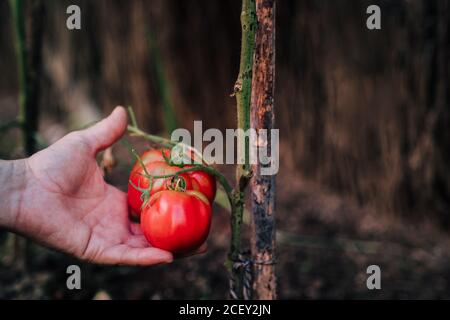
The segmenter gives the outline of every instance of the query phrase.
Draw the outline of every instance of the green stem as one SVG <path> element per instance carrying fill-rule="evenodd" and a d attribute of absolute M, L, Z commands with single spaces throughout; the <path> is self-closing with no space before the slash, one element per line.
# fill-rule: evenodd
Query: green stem
<path fill-rule="evenodd" d="M 133 127 L 137 128 L 138 127 L 136 117 L 134 112 L 131 106 L 130 107 L 129 105 L 128 110 L 130 117 L 131 122 Z"/>
<path fill-rule="evenodd" d="M 172 147 L 176 145 L 177 144 L 173 142 L 169 139 L 168 139 L 154 135 L 149 134 L 139 129 L 136 119 L 135 114 L 131 106 L 128 107 L 128 112 L 130 117 L 131 123 L 127 128 L 130 134 L 140 136 L 152 142 L 157 143 L 165 147 Z"/>
<path fill-rule="evenodd" d="M 149 134 L 143 131 L 136 127 L 129 125 L 128 126 L 128 130 L 131 135 L 141 136 L 145 139 L 150 141 L 161 145 L 161 146 L 169 148 L 174 146 L 177 144 L 170 140 L 159 136 Z"/>
<path fill-rule="evenodd" d="M 199 159 L 207 164 L 207 161 L 203 157 L 201 153 L 196 149 L 190 146 L 183 143 L 175 142 L 169 139 L 165 138 L 155 135 L 149 134 L 143 131 L 138 127 L 133 109 L 130 107 L 128 107 L 128 111 L 133 125 L 128 125 L 127 129 L 131 135 L 139 136 L 151 142 L 153 142 L 167 148 L 171 148 L 178 145 L 186 148 L 194 153 L 197 157 Z"/>
<path fill-rule="evenodd" d="M 151 177 L 154 179 L 165 179 L 179 175 L 185 173 L 195 171 L 204 171 L 211 175 L 215 176 L 216 180 L 221 184 L 225 191 L 225 192 L 231 196 L 233 192 L 233 188 L 231 186 L 228 182 L 224 175 L 223 175 L 218 171 L 214 168 L 202 165 L 195 165 L 195 166 L 183 169 L 180 170 L 172 174 L 162 175 L 148 175 L 147 178 Z"/>
<path fill-rule="evenodd" d="M 22 125 L 23 141 L 24 148 L 27 155 L 33 154 L 37 148 L 37 144 L 36 133 L 38 129 L 39 103 L 40 97 L 39 83 L 42 70 L 42 48 L 45 8 L 43 2 L 39 0 L 29 1 L 27 6 L 29 13 L 25 19 L 25 0 L 9 0 L 10 5 L 17 61 L 17 65 L 19 88 L 19 105 L 18 122 Z M 25 25 L 25 20 L 29 23 L 30 27 L 27 33 Z"/>
<path fill-rule="evenodd" d="M 25 40 L 24 5 L 22 0 L 10 0 L 10 5 L 12 20 L 17 63 L 17 68 L 19 91 L 19 109 L 17 121 L 21 126 L 22 142 L 23 147 L 27 154 L 30 155 L 31 148 L 29 147 L 29 143 L 31 134 L 28 133 L 29 125 L 26 109 L 29 102 L 29 89 L 26 71 L 27 56 Z M 10 234 L 11 242 L 13 245 L 13 260 L 19 269 L 25 269 L 26 265 L 26 257 L 27 245 L 24 239 L 17 236 L 18 235 Z"/>
<path fill-rule="evenodd" d="M 10 6 L 16 53 L 19 91 L 19 110 L 17 120 L 22 130 L 22 142 L 24 150 L 27 156 L 32 155 L 36 150 L 38 146 L 37 135 L 38 126 L 39 106 L 40 95 L 39 86 L 40 75 L 42 71 L 42 44 L 44 23 L 45 9 L 43 2 L 39 0 L 30 1 L 26 4 L 28 13 L 25 19 L 25 0 L 9 0 Z M 27 245 L 24 239 L 18 239 L 16 245 L 16 253 L 17 261 L 24 267 L 26 263 L 27 249 Z M 26 31 L 26 21 L 30 28 Z"/>
<path fill-rule="evenodd" d="M 253 59 L 255 43 L 256 19 L 256 11 L 255 0 L 242 0 L 242 7 L 241 16 L 242 36 L 240 62 L 240 67 L 238 77 L 234 89 L 237 105 L 237 125 L 238 129 L 243 129 L 246 133 L 250 128 L 250 107 L 251 97 L 252 77 Z M 239 180 L 241 176 L 246 175 L 250 169 L 249 160 L 249 142 L 247 138 L 243 141 L 238 141 L 238 150 L 244 149 L 245 159 L 245 163 L 237 168 L 237 179 Z"/>
<path fill-rule="evenodd" d="M 254 0 L 242 0 L 241 22 L 242 32 L 241 53 L 239 74 L 234 89 L 237 105 L 237 127 L 245 132 L 250 129 L 250 110 L 252 79 L 253 58 L 255 43 L 256 17 L 256 8 Z M 238 260 L 241 249 L 241 229 L 243 218 L 245 199 L 245 189 L 248 182 L 250 169 L 249 160 L 249 142 L 247 138 L 244 139 L 238 138 L 238 150 L 244 150 L 245 159 L 245 163 L 236 167 L 236 187 L 231 208 L 231 235 L 229 259 L 232 262 Z M 231 277 L 236 281 L 234 289 L 238 297 L 241 297 L 242 289 L 242 274 L 238 273 L 233 269 L 231 269 Z"/>
<path fill-rule="evenodd" d="M 18 122 L 23 123 L 25 119 L 25 110 L 27 103 L 27 94 L 28 90 L 26 72 L 26 68 L 27 54 L 25 48 L 25 35 L 24 12 L 23 0 L 10 0 L 10 7 L 12 16 L 15 44 L 17 59 L 18 78 L 20 91 L 19 94 L 19 109 Z"/>
<path fill-rule="evenodd" d="M 159 96 L 161 100 L 163 114 L 163 118 L 164 124 L 166 131 L 169 136 L 171 135 L 173 131 L 177 129 L 177 123 L 175 109 L 174 105 L 171 98 L 170 83 L 166 74 L 164 66 L 163 60 L 156 44 L 156 40 L 153 33 L 149 32 L 149 39 L 150 53 L 153 59 L 152 60 L 154 68 L 156 78 L 158 86 Z"/>
<path fill-rule="evenodd" d="M 195 165 L 195 166 L 183 169 L 171 174 L 161 175 L 150 175 L 145 169 L 145 167 L 141 161 L 141 166 L 143 166 L 145 171 L 144 176 L 149 179 L 165 179 L 177 176 L 184 173 L 195 171 L 204 171 L 214 176 L 219 183 L 223 188 L 227 196 L 231 206 L 232 208 L 234 204 L 233 189 L 224 175 L 214 168 L 202 165 Z"/>

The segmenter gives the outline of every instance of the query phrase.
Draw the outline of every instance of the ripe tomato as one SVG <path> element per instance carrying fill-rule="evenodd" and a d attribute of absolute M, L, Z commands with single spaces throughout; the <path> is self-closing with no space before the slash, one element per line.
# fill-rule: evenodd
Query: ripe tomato
<path fill-rule="evenodd" d="M 163 155 L 163 151 L 166 157 L 170 157 L 170 150 L 166 149 L 151 149 L 146 151 L 140 156 L 140 157 L 144 165 L 155 162 L 165 162 L 165 159 Z M 142 169 L 141 165 L 137 160 L 132 169 L 132 172 L 137 171 L 141 171 Z"/>
<path fill-rule="evenodd" d="M 136 188 L 147 189 L 150 187 L 150 180 L 141 174 L 145 173 L 144 169 L 138 164 L 140 166 L 132 170 L 129 180 L 128 191 L 128 202 L 133 212 L 139 216 L 143 202 L 141 198 L 142 192 Z M 180 170 L 180 167 L 170 166 L 165 161 L 157 161 L 144 164 L 149 175 L 157 176 L 173 174 Z M 154 179 L 150 195 L 163 190 L 167 190 L 172 178 L 168 178 L 166 179 Z M 179 176 L 183 177 L 186 183 L 186 189 L 190 189 L 191 185 L 189 184 L 190 180 L 184 173 Z"/>
<path fill-rule="evenodd" d="M 143 202 L 141 198 L 142 192 L 135 188 L 134 186 L 144 189 L 149 188 L 150 181 L 143 175 L 145 172 L 140 163 L 136 162 L 131 172 L 128 187 L 128 201 L 133 213 L 139 216 Z M 198 190 L 206 196 L 210 203 L 214 201 L 216 190 L 216 182 L 214 177 L 203 171 L 192 171 L 180 175 L 184 180 L 186 190 Z M 159 150 L 153 149 L 146 152 L 140 157 L 148 173 L 151 175 L 157 176 L 173 174 L 182 169 L 177 166 L 171 166 L 166 163 L 162 152 L 168 157 L 170 156 L 170 150 L 166 149 Z M 150 196 L 162 190 L 167 190 L 172 178 L 154 180 Z M 193 166 L 184 166 L 185 169 Z"/>
<path fill-rule="evenodd" d="M 211 205 L 214 201 L 216 193 L 216 182 L 215 177 L 211 175 L 204 171 L 198 170 L 200 171 L 195 171 L 187 172 L 186 175 L 190 180 L 187 184 L 190 186 L 185 189 L 190 190 L 195 190 L 200 192 L 207 197 L 207 198 Z M 188 168 L 192 166 L 186 166 L 183 168 Z"/>
<path fill-rule="evenodd" d="M 170 190 L 158 192 L 151 197 L 147 206 L 143 209 L 141 217 L 141 227 L 146 238 L 152 246 L 177 254 L 186 253 L 196 249 L 202 245 L 208 236 L 211 222 L 211 206 L 207 198 L 201 193 L 197 191 L 185 191 L 185 192 Z"/>

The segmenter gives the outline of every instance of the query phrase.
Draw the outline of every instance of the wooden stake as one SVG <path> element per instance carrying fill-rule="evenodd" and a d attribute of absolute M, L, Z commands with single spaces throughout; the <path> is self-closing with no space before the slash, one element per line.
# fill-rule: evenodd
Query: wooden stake
<path fill-rule="evenodd" d="M 254 276 L 253 281 L 253 299 L 276 299 L 276 280 L 274 263 L 275 251 L 275 175 L 261 175 L 261 164 L 252 165 L 251 193 L 253 218 L 252 223 L 252 255 Z M 275 0 L 256 0 L 257 28 L 252 83 L 251 110 L 251 127 L 257 130 L 268 129 L 267 141 L 260 141 L 262 136 L 259 136 L 258 143 L 267 143 L 268 155 L 272 154 L 270 149 L 271 143 L 270 130 L 274 128 L 274 93 L 275 71 Z"/>

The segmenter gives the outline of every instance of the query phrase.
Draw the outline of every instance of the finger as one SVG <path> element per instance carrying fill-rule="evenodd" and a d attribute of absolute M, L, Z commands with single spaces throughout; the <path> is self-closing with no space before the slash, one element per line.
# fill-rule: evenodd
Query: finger
<path fill-rule="evenodd" d="M 122 244 L 109 249 L 105 251 L 101 263 L 110 264 L 132 265 L 139 266 L 145 266 L 161 264 L 166 263 L 170 263 L 173 261 L 173 257 L 171 253 L 160 249 L 151 247 L 141 248 L 134 248 L 124 244 Z"/>
<path fill-rule="evenodd" d="M 144 248 L 149 247 L 149 243 L 143 235 L 134 235 L 136 236 L 132 236 L 127 239 L 126 244 L 131 247 L 138 248 Z"/>
<path fill-rule="evenodd" d="M 195 250 L 194 251 L 179 255 L 176 255 L 175 259 L 176 258 L 178 259 L 183 258 L 189 257 L 191 256 L 205 253 L 207 250 L 207 244 L 205 243 L 200 246 L 200 247 Z"/>
<path fill-rule="evenodd" d="M 208 248 L 207 244 L 206 243 L 202 244 L 197 250 L 195 250 L 194 254 L 202 254 L 206 252 Z"/>
<path fill-rule="evenodd" d="M 114 110 L 108 117 L 102 120 L 90 128 L 86 129 L 81 132 L 88 142 L 93 148 L 96 153 L 107 148 L 117 141 L 125 132 L 127 125 L 127 116 L 126 112 L 124 108 L 118 105 Z"/>
<path fill-rule="evenodd" d="M 143 233 L 139 223 L 137 223 L 131 222 L 130 225 L 130 232 L 134 235 L 142 235 Z"/>

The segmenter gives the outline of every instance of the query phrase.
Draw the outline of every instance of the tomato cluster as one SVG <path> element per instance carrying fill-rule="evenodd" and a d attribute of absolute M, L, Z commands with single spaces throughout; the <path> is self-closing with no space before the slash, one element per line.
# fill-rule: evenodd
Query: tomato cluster
<path fill-rule="evenodd" d="M 130 173 L 128 189 L 128 201 L 132 214 L 140 217 L 141 227 L 145 236 L 152 246 L 179 254 L 191 251 L 199 247 L 206 239 L 208 235 L 211 221 L 212 211 L 211 207 L 216 193 L 216 182 L 214 177 L 204 171 L 198 170 L 185 172 L 173 177 L 173 175 L 182 169 L 192 168 L 189 164 L 182 167 L 168 164 L 167 160 L 170 156 L 170 149 L 152 149 L 142 153 L 141 161 L 136 162 Z M 148 179 L 148 175 L 155 177 L 162 176 L 167 176 L 167 178 Z"/>

